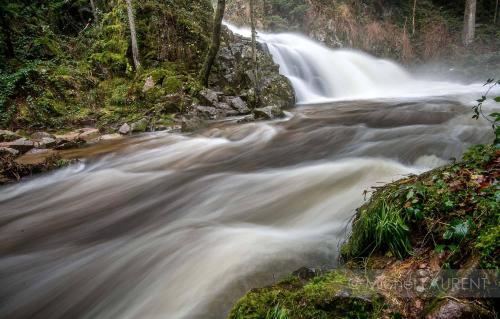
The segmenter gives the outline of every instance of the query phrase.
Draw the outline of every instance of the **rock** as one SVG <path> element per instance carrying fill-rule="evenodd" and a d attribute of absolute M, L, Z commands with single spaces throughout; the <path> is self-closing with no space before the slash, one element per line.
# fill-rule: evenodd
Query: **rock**
<path fill-rule="evenodd" d="M 55 136 L 46 132 L 42 132 L 36 132 L 31 135 L 31 139 L 34 141 L 40 141 L 44 138 L 50 138 L 55 139 Z"/>
<path fill-rule="evenodd" d="M 8 147 L 0 147 L 0 156 L 6 156 L 4 155 L 13 156 L 17 156 L 19 153 L 20 152 L 16 150 Z"/>
<path fill-rule="evenodd" d="M 246 96 L 253 98 L 252 88 L 254 88 L 257 80 L 259 88 L 259 98 L 261 106 L 274 105 L 284 110 L 295 105 L 295 98 L 293 89 L 289 80 L 279 73 L 279 67 L 274 61 L 266 45 L 258 44 L 256 53 L 259 63 L 259 77 L 256 79 L 252 71 L 253 67 L 253 58 L 251 40 L 233 34 L 228 30 L 223 28 L 221 45 L 215 64 L 214 73 L 211 78 L 211 82 L 214 86 L 222 89 L 225 94 L 233 97 L 238 96 Z M 244 107 L 238 100 L 238 106 L 234 107 L 228 98 L 224 102 L 228 103 L 242 114 L 247 114 L 252 111 Z M 202 104 L 213 106 L 213 99 L 204 99 L 200 98 Z M 219 101 L 222 99 L 219 94 Z"/>
<path fill-rule="evenodd" d="M 120 127 L 118 132 L 123 135 L 126 135 L 131 133 L 131 127 L 126 123 L 125 123 Z"/>
<path fill-rule="evenodd" d="M 130 128 L 132 132 L 144 132 L 146 131 L 148 127 L 149 121 L 147 118 L 142 118 L 142 119 L 138 121 L 131 124 Z"/>
<path fill-rule="evenodd" d="M 184 132 L 192 132 L 202 128 L 206 126 L 206 122 L 202 119 L 198 117 L 194 116 L 190 117 L 183 117 L 182 122 L 181 131 Z"/>
<path fill-rule="evenodd" d="M 319 275 L 317 271 L 315 269 L 304 267 L 301 268 L 293 272 L 292 275 L 296 276 L 298 278 L 303 281 L 308 281 Z"/>
<path fill-rule="evenodd" d="M 219 102 L 218 93 L 212 90 L 209 89 L 205 89 L 199 92 L 200 101 L 204 104 L 211 106 L 214 106 Z"/>
<path fill-rule="evenodd" d="M 237 123 L 246 123 L 255 121 L 255 116 L 254 114 L 250 114 L 248 115 L 247 115 L 238 120 L 237 119 Z"/>
<path fill-rule="evenodd" d="M 481 307 L 468 302 L 469 301 L 463 300 L 463 301 L 451 299 L 447 299 L 442 302 L 429 313 L 425 318 L 428 319 L 457 319 L 480 318 L 495 318 L 495 316 L 487 310 Z"/>
<path fill-rule="evenodd" d="M 251 112 L 251 111 L 248 107 L 247 103 L 240 98 L 242 97 L 236 97 L 229 100 L 230 104 L 231 107 L 237 111 L 238 111 L 239 114 L 247 114 Z"/>
<path fill-rule="evenodd" d="M 72 131 L 68 133 L 60 135 L 55 135 L 56 139 L 56 142 L 55 149 L 61 150 L 64 149 L 75 148 L 79 146 L 81 144 L 86 142 L 82 139 L 80 139 L 80 135 L 85 131 L 83 130 L 75 130 L 77 131 Z"/>
<path fill-rule="evenodd" d="M 79 146 L 81 142 L 76 139 L 72 140 L 57 138 L 56 141 L 56 146 L 53 148 L 57 150 L 62 150 L 66 149 L 75 148 Z"/>
<path fill-rule="evenodd" d="M 55 135 L 56 140 L 63 141 L 72 141 L 76 142 L 76 141 L 81 133 L 78 129 L 77 131 L 73 131 L 60 135 L 62 134 Z"/>
<path fill-rule="evenodd" d="M 10 142 L 21 138 L 22 137 L 12 131 L 4 130 L 0 130 L 0 142 Z"/>
<path fill-rule="evenodd" d="M 258 108 L 254 109 L 254 113 L 256 118 L 259 119 L 266 119 L 268 120 L 283 117 L 284 115 L 283 111 L 278 107 L 273 105 L 271 106 L 267 106 L 262 108 Z"/>
<path fill-rule="evenodd" d="M 227 103 L 221 102 L 223 103 L 218 103 L 216 108 L 220 110 L 225 116 L 235 116 L 240 114 L 238 111 L 234 109 Z"/>
<path fill-rule="evenodd" d="M 146 78 L 145 83 L 142 90 L 144 92 L 146 92 L 153 88 L 155 85 L 155 83 L 152 76 L 151 75 Z"/>
<path fill-rule="evenodd" d="M 82 141 L 89 142 L 98 140 L 100 136 L 100 133 L 98 129 L 96 128 L 85 128 L 81 130 L 83 132 L 78 135 L 78 139 Z"/>
<path fill-rule="evenodd" d="M 4 147 L 13 149 L 17 150 L 21 154 L 23 154 L 35 147 L 35 143 L 25 138 L 21 138 L 14 141 L 8 142 L 0 143 L 0 147 Z"/>
<path fill-rule="evenodd" d="M 210 120 L 214 120 L 219 118 L 223 116 L 223 112 L 221 110 L 214 107 L 206 106 L 202 106 L 198 105 L 193 108 L 193 113 L 197 116 L 204 119 Z"/>
<path fill-rule="evenodd" d="M 117 139 L 122 137 L 122 135 L 117 133 L 113 133 L 115 134 L 108 134 L 102 135 L 100 139 L 103 140 L 110 140 Z"/>
<path fill-rule="evenodd" d="M 36 146 L 40 148 L 50 148 L 55 147 L 57 143 L 55 138 L 48 137 L 44 137 L 42 138 L 36 142 Z"/>

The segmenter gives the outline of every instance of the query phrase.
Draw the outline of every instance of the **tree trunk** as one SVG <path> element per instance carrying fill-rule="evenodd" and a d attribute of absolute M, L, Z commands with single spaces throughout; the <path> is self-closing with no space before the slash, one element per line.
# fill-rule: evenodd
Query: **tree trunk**
<path fill-rule="evenodd" d="M 7 58 L 13 58 L 15 53 L 14 52 L 14 47 L 12 42 L 11 35 L 12 31 L 11 31 L 9 23 L 7 20 L 7 13 L 3 11 L 1 5 L 0 7 L 0 14 L 1 24 L 0 26 L 2 30 L 4 37 L 5 50 L 5 54 Z"/>
<path fill-rule="evenodd" d="M 257 67 L 258 69 L 256 50 L 256 36 L 257 34 L 255 24 L 255 15 L 254 0 L 249 0 L 250 4 L 250 10 L 251 32 L 251 44 L 252 54 L 253 70 L 254 98 L 254 102 L 257 106 L 259 97 L 259 85 L 258 72 Z"/>
<path fill-rule="evenodd" d="M 463 37 L 463 41 L 465 46 L 468 46 L 474 41 L 475 31 L 476 5 L 476 0 L 466 0 L 465 9 L 464 20 Z"/>
<path fill-rule="evenodd" d="M 96 22 L 98 22 L 98 17 L 97 10 L 94 0 L 90 0 L 91 7 L 93 14 L 95 23 Z"/>
<path fill-rule="evenodd" d="M 413 6 L 412 23 L 412 35 L 416 34 L 415 33 L 415 22 L 416 10 L 417 0 L 414 0 Z"/>
<path fill-rule="evenodd" d="M 498 9 L 500 0 L 497 0 L 496 2 L 494 14 L 494 20 L 493 22 L 496 26 L 498 14 Z"/>
<path fill-rule="evenodd" d="M 225 8 L 225 0 L 218 0 L 217 5 L 214 21 L 211 43 L 208 52 L 206 56 L 205 61 L 199 76 L 200 78 L 200 82 L 206 87 L 208 87 L 209 78 L 211 70 L 218 52 L 220 45 L 220 40 L 222 24 Z"/>
<path fill-rule="evenodd" d="M 135 22 L 133 11 L 132 3 L 131 1 L 133 0 L 125 0 L 127 5 L 128 18 L 129 22 L 131 38 L 132 53 L 134 65 L 136 71 L 140 69 L 139 53 L 137 41 Z"/>

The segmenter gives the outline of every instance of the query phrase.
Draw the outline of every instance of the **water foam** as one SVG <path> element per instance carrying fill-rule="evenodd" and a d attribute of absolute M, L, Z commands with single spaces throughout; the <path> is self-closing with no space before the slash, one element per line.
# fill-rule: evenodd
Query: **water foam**
<path fill-rule="evenodd" d="M 275 61 L 280 67 L 280 73 L 286 76 L 291 82 L 294 88 L 298 104 L 309 104 L 329 102 L 339 100 L 349 100 L 383 98 L 432 96 L 459 95 L 466 93 L 477 93 L 483 90 L 482 84 L 463 85 L 456 83 L 418 80 L 413 77 L 401 66 L 394 62 L 386 59 L 380 59 L 360 51 L 351 49 L 331 49 L 318 42 L 299 34 L 291 33 L 274 34 L 258 32 L 258 41 L 266 44 Z M 252 34 L 248 28 L 238 27 L 226 22 L 226 26 L 233 32 L 248 38 Z"/>

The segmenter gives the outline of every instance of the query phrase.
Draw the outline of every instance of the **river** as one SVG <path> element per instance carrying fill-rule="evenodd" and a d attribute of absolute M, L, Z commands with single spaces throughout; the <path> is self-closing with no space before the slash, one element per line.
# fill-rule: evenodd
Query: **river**
<path fill-rule="evenodd" d="M 410 174 L 416 174 L 458 158 L 469 145 L 488 141 L 493 137 L 488 124 L 471 119 L 471 106 L 480 93 L 480 86 L 466 86 L 416 80 L 394 63 L 373 58 L 358 52 L 327 52 L 333 55 L 344 55 L 343 67 L 358 68 L 365 81 L 346 84 L 344 80 L 353 71 L 331 76 L 339 67 L 329 65 L 327 60 L 301 63 L 303 56 L 293 60 L 288 38 L 267 34 L 270 48 L 283 73 L 291 78 L 300 104 L 287 113 L 287 118 L 277 121 L 242 124 L 218 123 L 201 132 L 190 135 L 151 133 L 130 138 L 124 146 L 101 153 L 102 144 L 84 150 L 87 154 L 82 162 L 46 175 L 0 189 L 0 318 L 224 318 L 234 301 L 250 288 L 265 285 L 302 266 L 331 267 L 336 265 L 339 244 L 344 240 L 356 208 L 365 201 L 364 190 Z M 397 82 L 385 83 L 384 76 L 374 77 L 369 70 L 377 69 Z M 403 76 L 405 88 L 387 91 L 386 86 L 397 86 Z M 320 70 L 310 65 L 314 62 L 323 65 Z M 342 85 L 347 88 L 346 95 L 341 95 Z M 322 81 L 315 85 L 311 75 Z"/>

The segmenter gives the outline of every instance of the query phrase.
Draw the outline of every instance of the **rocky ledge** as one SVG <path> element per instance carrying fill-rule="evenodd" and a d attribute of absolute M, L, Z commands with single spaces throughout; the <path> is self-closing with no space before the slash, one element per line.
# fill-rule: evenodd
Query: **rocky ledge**
<path fill-rule="evenodd" d="M 45 172 L 55 168 L 66 166 L 70 161 L 62 159 L 58 151 L 81 147 L 103 140 L 121 137 L 119 134 L 101 134 L 99 130 L 95 128 L 81 128 L 69 132 L 52 134 L 47 132 L 40 131 L 29 134 L 22 132 L 19 133 L 6 130 L 0 130 L 0 184 L 18 181 L 23 177 L 31 175 L 35 173 Z"/>
<path fill-rule="evenodd" d="M 265 44 L 258 43 L 256 53 L 257 66 L 253 63 L 251 43 L 249 39 L 231 33 L 228 29 L 224 27 L 221 45 L 210 81 L 210 89 L 203 89 L 199 91 L 185 113 L 181 115 L 182 130 L 188 132 L 204 127 L 209 121 L 220 120 L 233 120 L 239 122 L 248 122 L 258 120 L 271 120 L 285 116 L 282 111 L 295 106 L 295 97 L 293 89 L 288 79 L 279 73 L 279 66 L 275 64 Z"/>

